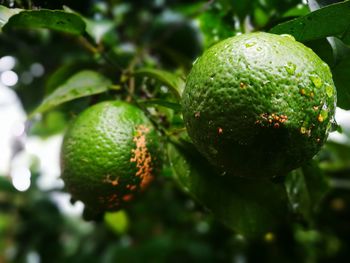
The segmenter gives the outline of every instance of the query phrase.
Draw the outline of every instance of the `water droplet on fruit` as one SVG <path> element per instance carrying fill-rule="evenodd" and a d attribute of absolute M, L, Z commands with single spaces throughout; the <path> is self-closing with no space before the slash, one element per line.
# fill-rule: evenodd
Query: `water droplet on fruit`
<path fill-rule="evenodd" d="M 328 97 L 332 97 L 333 95 L 333 93 L 334 91 L 332 86 L 328 84 L 326 84 L 326 93 Z"/>
<path fill-rule="evenodd" d="M 328 118 L 328 110 L 326 110 L 322 109 L 320 113 L 317 118 L 317 119 L 319 122 L 323 122 L 324 120 Z"/>
<path fill-rule="evenodd" d="M 295 40 L 294 36 L 293 36 L 289 34 L 281 34 L 281 36 L 289 39 L 295 41 Z"/>
<path fill-rule="evenodd" d="M 257 44 L 256 43 L 256 42 L 247 42 L 245 45 L 246 48 L 252 47 Z"/>
<path fill-rule="evenodd" d="M 323 83 L 320 77 L 316 76 L 310 76 L 311 81 L 312 81 L 316 88 L 320 88 L 321 87 Z"/>
<path fill-rule="evenodd" d="M 301 127 L 300 129 L 300 133 L 303 134 L 304 134 L 308 131 L 307 130 L 305 127 Z"/>
<path fill-rule="evenodd" d="M 295 73 L 296 69 L 296 65 L 294 63 L 290 62 L 289 61 L 285 67 L 286 70 L 288 74 L 293 75 Z"/>

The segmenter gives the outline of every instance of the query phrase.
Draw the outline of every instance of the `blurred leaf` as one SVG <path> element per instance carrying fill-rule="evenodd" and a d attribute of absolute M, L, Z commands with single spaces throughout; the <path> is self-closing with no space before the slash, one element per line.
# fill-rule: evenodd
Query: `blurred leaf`
<path fill-rule="evenodd" d="M 114 27 L 114 23 L 112 21 L 108 20 L 95 20 L 87 18 L 70 8 L 66 6 L 63 6 L 63 9 L 68 13 L 74 14 L 78 16 L 85 22 L 86 26 L 86 31 L 94 40 L 97 44 L 100 43 L 104 35 L 108 32 Z"/>
<path fill-rule="evenodd" d="M 305 16 L 301 17 L 279 24 L 270 30 L 271 33 L 280 34 L 292 34 L 298 41 L 302 42 L 322 38 L 329 36 L 337 36 L 347 44 L 350 44 L 350 1 L 340 2 L 342 3 L 333 4 L 317 10 Z"/>
<path fill-rule="evenodd" d="M 113 212 L 106 212 L 104 215 L 104 221 L 107 226 L 114 232 L 117 234 L 123 234 L 127 232 L 129 226 L 129 222 L 128 217 L 125 211 L 123 210 L 119 210 L 121 211 Z"/>
<path fill-rule="evenodd" d="M 247 237 L 256 237 L 274 229 L 286 219 L 287 209 L 287 199 L 286 194 L 282 186 L 275 184 L 268 180 L 237 178 L 228 176 L 220 176 L 208 163 L 193 147 L 194 146 L 188 143 L 180 145 L 168 144 L 168 154 L 175 178 L 182 188 L 196 199 L 200 203 L 212 212 L 217 219 L 233 230 Z"/>
<path fill-rule="evenodd" d="M 337 89 L 337 106 L 344 109 L 350 109 L 350 54 L 336 64 L 336 66 L 332 68 L 333 80 L 334 78 L 335 85 Z"/>
<path fill-rule="evenodd" d="M 42 113 L 51 109 L 65 102 L 73 100 L 79 98 L 92 95 L 97 94 L 104 92 L 108 90 L 112 84 L 110 80 L 105 77 L 97 72 L 88 70 L 84 70 L 76 74 L 69 78 L 66 82 L 61 85 L 51 94 L 46 98 L 44 100 L 40 106 L 30 115 L 30 117 L 38 113 Z"/>
<path fill-rule="evenodd" d="M 10 180 L 8 179 L 10 178 L 5 177 L 0 175 L 0 193 L 8 192 L 13 193 L 17 192 L 15 188 L 13 186 Z"/>
<path fill-rule="evenodd" d="M 242 21 L 253 9 L 253 7 L 254 1 L 241 1 L 223 0 L 219 0 L 215 7 L 224 12 L 230 8 L 232 8 L 233 11 L 235 15 L 237 15 Z"/>
<path fill-rule="evenodd" d="M 84 18 L 83 20 L 85 21 L 86 25 L 86 32 L 94 39 L 97 44 L 101 42 L 101 41 L 105 35 L 106 34 L 114 28 L 114 24 L 112 21 L 108 20 L 100 20 L 96 21 L 91 19 Z"/>
<path fill-rule="evenodd" d="M 185 83 L 181 77 L 168 71 L 149 68 L 142 68 L 144 69 L 140 69 L 133 73 L 136 75 L 147 76 L 153 78 L 157 80 L 168 87 L 177 99 L 180 100 L 181 95 L 185 85 Z"/>
<path fill-rule="evenodd" d="M 192 16 L 196 15 L 200 12 L 202 12 L 205 10 L 207 3 L 200 1 L 192 3 L 184 3 L 180 4 L 175 7 L 174 6 L 174 10 L 186 16 Z"/>
<path fill-rule="evenodd" d="M 229 37 L 234 36 L 236 32 L 234 26 L 234 22 L 232 18 L 231 23 L 225 23 L 223 18 L 219 16 L 216 12 L 212 11 L 208 11 L 201 14 L 198 18 L 199 26 L 203 34 L 204 38 L 204 48 L 207 48 L 220 41 Z"/>
<path fill-rule="evenodd" d="M 179 111 L 181 110 L 181 105 L 177 103 L 172 102 L 160 99 L 150 99 L 152 100 L 148 100 L 138 101 L 138 103 L 140 103 L 148 105 L 157 105 L 165 107 L 173 110 L 178 112 Z"/>
<path fill-rule="evenodd" d="M 34 123 L 32 127 L 31 127 L 29 131 L 29 135 L 34 135 L 39 136 L 43 138 L 46 138 L 53 135 L 63 131 L 65 128 L 67 123 L 65 117 L 63 113 L 59 111 L 50 111 L 52 112 L 47 112 L 40 121 Z"/>
<path fill-rule="evenodd" d="M 291 209 L 296 215 L 301 216 L 310 223 L 312 224 L 313 214 L 318 207 L 325 196 L 330 189 L 329 186 L 329 182 L 325 176 L 325 174 L 321 171 L 316 162 L 310 161 L 309 163 L 298 169 L 294 170 L 288 174 L 285 181 L 285 185 L 289 200 Z"/>
<path fill-rule="evenodd" d="M 297 5 L 297 6 L 290 9 L 281 16 L 284 17 L 295 17 L 304 16 L 311 12 L 310 11 L 306 5 L 299 6 L 301 5 Z"/>
<path fill-rule="evenodd" d="M 320 167 L 324 170 L 328 172 L 335 172 L 345 170 L 350 170 L 350 145 L 342 144 L 334 142 L 328 141 L 325 146 L 324 153 L 322 154 L 326 155 L 320 163 Z"/>
<path fill-rule="evenodd" d="M 72 63 L 67 63 L 62 65 L 49 75 L 45 86 L 46 90 L 45 90 L 47 94 L 53 92 L 57 87 L 61 85 L 74 74 L 81 70 L 87 69 L 93 65 L 87 62 L 77 61 L 76 61 Z"/>
<path fill-rule="evenodd" d="M 317 209 L 321 203 L 321 202 L 330 189 L 329 179 L 328 179 L 323 171 L 319 168 L 318 163 L 318 162 L 312 160 L 307 164 L 302 167 L 302 170 L 304 178 L 308 191 L 311 203 L 312 203 L 312 207 L 313 209 Z"/>
<path fill-rule="evenodd" d="M 254 11 L 254 19 L 255 23 L 258 27 L 262 27 L 266 25 L 267 24 L 269 20 L 269 16 L 268 15 L 263 9 L 259 8 L 255 8 Z"/>
<path fill-rule="evenodd" d="M 75 35 L 80 35 L 84 33 L 86 26 L 83 20 L 77 15 L 57 10 L 33 10 L 31 11 L 23 11 L 11 17 L 8 22 L 4 25 L 3 29 L 6 30 L 19 28 L 22 29 L 28 29 L 45 28 L 58 31 Z"/>
<path fill-rule="evenodd" d="M 285 181 L 285 185 L 291 209 L 298 216 L 302 216 L 303 219 L 310 221 L 311 219 L 311 215 L 312 211 L 310 198 L 303 173 L 301 169 L 296 169 L 288 174 Z"/>
<path fill-rule="evenodd" d="M 1 33 L 2 28 L 8 21 L 12 16 L 17 14 L 22 11 L 24 10 L 22 9 L 15 8 L 11 9 L 4 6 L 0 5 L 0 31 Z"/>
<path fill-rule="evenodd" d="M 343 42 L 339 39 L 335 37 L 327 37 L 327 39 L 331 46 L 333 50 L 334 62 L 336 64 L 340 62 L 341 60 L 346 59 L 347 59 L 347 56 L 350 55 L 350 47 L 348 46 Z"/>

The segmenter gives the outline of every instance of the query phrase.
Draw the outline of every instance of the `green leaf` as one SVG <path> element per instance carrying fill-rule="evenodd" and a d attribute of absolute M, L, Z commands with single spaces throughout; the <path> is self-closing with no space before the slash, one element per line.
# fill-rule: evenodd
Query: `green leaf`
<path fill-rule="evenodd" d="M 161 70 L 149 68 L 143 68 L 133 73 L 136 75 L 147 76 L 153 78 L 157 80 L 168 87 L 172 92 L 177 99 L 180 100 L 181 95 L 184 88 L 185 84 L 182 78 L 175 74 L 164 70 Z"/>
<path fill-rule="evenodd" d="M 202 13 L 197 19 L 200 29 L 203 35 L 204 41 L 204 47 L 207 48 L 222 40 L 235 35 L 236 31 L 233 23 L 229 24 L 224 22 L 224 18 L 219 14 L 213 10 L 211 10 Z"/>
<path fill-rule="evenodd" d="M 324 172 L 319 168 L 318 163 L 319 162 L 314 161 L 310 161 L 310 162 L 302 167 L 302 171 L 304 176 L 304 178 L 309 194 L 310 199 L 312 203 L 312 207 L 314 210 L 317 209 L 326 195 L 330 190 L 330 185 L 329 178 L 327 178 Z"/>
<path fill-rule="evenodd" d="M 168 144 L 168 154 L 171 166 L 176 180 L 184 190 L 190 194 L 200 203 L 213 213 L 215 217 L 234 231 L 247 237 L 257 237 L 275 229 L 286 219 L 287 211 L 287 198 L 283 186 L 273 183 L 270 180 L 237 178 L 218 174 L 214 167 L 209 166 L 207 161 L 194 149 L 193 145 L 186 143 L 187 144 Z"/>
<path fill-rule="evenodd" d="M 304 42 L 316 39 L 324 38 L 330 36 L 337 36 L 349 45 L 350 43 L 350 1 L 346 1 L 340 3 L 329 5 L 323 8 L 317 10 L 305 16 L 294 19 L 280 24 L 274 27 L 270 31 L 271 33 L 280 34 L 291 34 L 299 41 Z"/>
<path fill-rule="evenodd" d="M 82 70 L 85 70 L 93 67 L 95 65 L 94 64 L 90 62 L 80 61 L 75 61 L 70 63 L 66 63 L 58 68 L 52 73 L 48 76 L 48 78 L 46 82 L 45 89 L 46 93 L 50 93 L 54 91 L 55 89 L 61 85 L 69 78 L 76 73 Z"/>
<path fill-rule="evenodd" d="M 172 102 L 160 99 L 150 99 L 152 100 L 148 100 L 138 101 L 138 103 L 149 105 L 157 105 L 165 107 L 171 109 L 175 111 L 180 111 L 181 109 L 181 105 L 177 103 Z"/>
<path fill-rule="evenodd" d="M 66 82 L 59 86 L 52 94 L 45 98 L 41 105 L 30 115 L 30 117 L 38 113 L 42 113 L 51 109 L 63 103 L 79 98 L 92 95 L 97 94 L 104 92 L 108 90 L 112 84 L 110 80 L 95 71 L 86 70 L 78 73 L 69 78 Z"/>
<path fill-rule="evenodd" d="M 321 152 L 324 156 L 322 161 L 320 163 L 320 167 L 327 172 L 331 172 L 346 171 L 350 170 L 350 145 L 346 144 L 342 144 L 334 142 L 328 141 L 325 146 L 322 152 Z"/>
<path fill-rule="evenodd" d="M 318 167 L 318 163 L 314 161 L 310 161 L 309 163 L 300 168 L 293 171 L 288 174 L 285 181 L 285 185 L 289 200 L 290 206 L 294 213 L 302 217 L 311 223 L 313 214 L 319 207 L 323 199 L 330 189 L 329 181 L 322 170 Z"/>
<path fill-rule="evenodd" d="M 4 6 L 0 5 L 0 31 L 1 33 L 2 28 L 8 21 L 11 17 L 17 14 L 22 11 L 23 11 L 23 9 L 19 9 L 17 8 L 11 9 Z"/>
<path fill-rule="evenodd" d="M 7 177 L 3 177 L 5 176 L 0 175 L 0 193 L 15 193 L 16 191 L 16 190 L 13 186 L 9 178 Z"/>
<path fill-rule="evenodd" d="M 38 136 L 42 138 L 47 138 L 53 135 L 57 134 L 61 132 L 66 128 L 67 122 L 63 113 L 59 111 L 50 111 L 43 115 L 42 119 L 38 122 L 34 122 L 30 127 L 28 134 Z"/>
<path fill-rule="evenodd" d="M 82 19 L 77 15 L 57 10 L 33 10 L 31 11 L 23 11 L 17 14 L 12 16 L 4 26 L 3 28 L 6 32 L 6 30 L 21 28 L 19 29 L 28 29 L 45 28 L 75 35 L 79 35 L 84 34 L 86 25 Z"/>
<path fill-rule="evenodd" d="M 81 14 L 66 6 L 63 6 L 64 11 L 68 13 L 74 14 L 78 16 L 85 22 L 86 26 L 86 31 L 94 40 L 97 44 L 100 43 L 104 35 L 114 28 L 114 24 L 112 21 L 108 20 L 97 20 L 89 19 L 81 15 Z"/>
<path fill-rule="evenodd" d="M 299 217 L 301 216 L 304 220 L 310 221 L 312 217 L 311 216 L 312 213 L 310 196 L 309 195 L 305 180 L 301 169 L 296 169 L 288 174 L 285 181 L 285 185 L 290 205 L 293 212 Z"/>
<path fill-rule="evenodd" d="M 344 109 L 350 109 L 350 89 L 349 85 L 350 81 L 350 54 L 345 58 L 343 59 L 332 68 L 333 79 L 336 87 L 337 89 L 337 106 Z"/>

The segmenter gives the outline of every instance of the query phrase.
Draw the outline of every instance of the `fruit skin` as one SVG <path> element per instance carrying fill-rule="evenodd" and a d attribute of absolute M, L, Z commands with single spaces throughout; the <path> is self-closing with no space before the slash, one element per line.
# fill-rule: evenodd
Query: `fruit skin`
<path fill-rule="evenodd" d="M 119 101 L 105 101 L 97 104 L 87 109 L 77 117 L 66 133 L 63 142 L 61 152 L 61 160 L 62 178 L 65 182 L 65 186 L 74 199 L 81 200 L 90 211 L 98 211 L 117 210 L 136 196 L 147 187 L 159 170 L 161 161 L 159 157 L 160 148 L 158 135 L 150 121 L 140 109 L 130 104 Z"/>
<path fill-rule="evenodd" d="M 222 41 L 208 49 L 194 64 L 188 77 L 182 100 L 183 116 L 189 135 L 198 149 L 208 160 L 225 174 L 244 177 L 271 177 L 283 175 L 305 163 L 317 153 L 325 141 L 333 121 L 336 104 L 336 92 L 329 67 L 311 50 L 288 35 L 277 35 L 259 32 L 236 36 Z"/>

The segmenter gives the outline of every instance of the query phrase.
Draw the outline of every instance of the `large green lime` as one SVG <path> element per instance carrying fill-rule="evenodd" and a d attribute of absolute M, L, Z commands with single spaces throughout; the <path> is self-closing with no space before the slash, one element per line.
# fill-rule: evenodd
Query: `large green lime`
<path fill-rule="evenodd" d="M 119 101 L 107 101 L 95 105 L 89 108 L 76 118 L 64 137 L 61 154 L 62 177 L 68 190 L 75 199 L 83 201 L 88 208 L 95 211 L 116 210 L 131 200 L 142 190 L 147 187 L 159 169 L 159 138 L 151 122 L 140 109 L 130 104 Z"/>
<path fill-rule="evenodd" d="M 182 100 L 184 120 L 189 134 L 197 148 L 208 160 L 225 174 L 248 177 L 271 177 L 285 174 L 291 170 L 298 167 L 316 154 L 326 139 L 334 117 L 336 101 L 336 92 L 329 67 L 311 49 L 296 41 L 290 35 L 277 35 L 262 32 L 239 35 L 225 40 L 209 48 L 195 63 L 188 77 Z"/>

